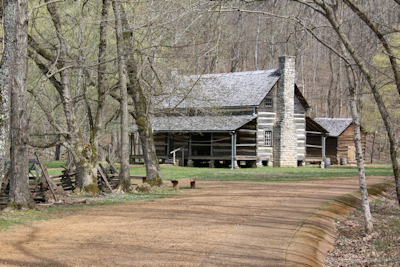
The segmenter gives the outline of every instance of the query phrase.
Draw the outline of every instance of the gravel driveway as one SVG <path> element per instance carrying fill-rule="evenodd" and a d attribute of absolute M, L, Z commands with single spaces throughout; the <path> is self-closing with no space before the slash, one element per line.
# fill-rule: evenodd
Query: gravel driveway
<path fill-rule="evenodd" d="M 80 211 L 75 215 L 19 227 L 1 233 L 0 246 L 0 266 L 321 266 L 326 251 L 332 248 L 334 229 L 334 219 L 346 215 L 350 207 L 336 202 L 326 205 L 331 200 L 339 196 L 358 190 L 358 178 L 330 178 L 324 180 L 295 183 L 202 182 L 198 181 L 195 190 L 185 189 L 182 194 L 166 199 L 141 202 L 133 202 L 111 205 L 88 207 Z M 367 177 L 368 186 L 391 180 L 391 177 Z"/>

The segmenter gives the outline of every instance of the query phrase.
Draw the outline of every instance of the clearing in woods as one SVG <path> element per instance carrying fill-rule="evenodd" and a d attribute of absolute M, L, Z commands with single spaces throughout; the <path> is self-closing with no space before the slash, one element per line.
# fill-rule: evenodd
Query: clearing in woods
<path fill-rule="evenodd" d="M 335 198 L 358 190 L 358 179 L 354 178 L 331 178 L 322 180 L 292 183 L 216 182 L 197 181 L 195 190 L 183 190 L 182 194 L 170 198 L 138 202 L 129 202 L 112 205 L 85 207 L 74 215 L 52 220 L 37 222 L 32 225 L 23 225 L 1 232 L 0 247 L 0 266 L 205 266 L 319 266 L 323 264 L 324 253 L 332 247 L 334 232 L 334 220 L 348 213 L 349 207 L 336 202 L 328 203 Z M 392 177 L 367 177 L 368 186 L 392 180 Z"/>

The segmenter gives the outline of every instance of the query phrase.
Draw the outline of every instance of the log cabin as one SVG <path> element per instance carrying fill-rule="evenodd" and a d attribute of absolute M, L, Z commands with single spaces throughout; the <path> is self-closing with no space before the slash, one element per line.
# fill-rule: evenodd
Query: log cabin
<path fill-rule="evenodd" d="M 341 163 L 345 165 L 348 163 L 352 164 L 356 163 L 356 157 L 354 139 L 354 126 L 352 118 L 316 118 L 313 120 L 329 132 L 326 137 L 326 141 L 325 157 L 330 158 L 331 164 L 337 164 Z M 361 138 L 363 149 L 363 153 L 365 157 L 366 135 L 362 128 L 361 134 Z M 307 157 L 312 157 L 320 153 L 314 149 L 310 148 L 311 149 L 307 149 Z M 312 136 L 307 136 L 308 143 L 312 143 L 316 141 Z"/>
<path fill-rule="evenodd" d="M 158 109 L 166 111 L 154 117 L 152 124 L 155 143 L 158 159 L 167 160 L 172 158 L 171 151 L 175 151 L 175 157 L 182 159 L 182 164 L 189 166 L 202 166 L 207 165 L 211 167 L 226 166 L 236 167 L 240 165 L 258 167 L 263 165 L 296 167 L 306 160 L 306 117 L 309 106 L 302 94 L 295 84 L 295 57 L 289 56 L 279 57 L 279 69 L 201 75 L 180 77 L 173 80 L 182 87 L 189 87 L 183 98 L 179 98 L 179 90 L 174 91 L 166 97 L 157 100 Z M 141 157 L 137 134 L 133 132 L 131 136 L 131 160 Z"/>

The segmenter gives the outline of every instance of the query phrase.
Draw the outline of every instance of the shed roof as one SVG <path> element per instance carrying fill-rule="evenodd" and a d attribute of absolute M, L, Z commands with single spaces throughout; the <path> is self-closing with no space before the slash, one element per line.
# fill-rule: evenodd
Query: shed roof
<path fill-rule="evenodd" d="M 158 100 L 158 104 L 164 108 L 170 108 L 175 107 L 179 108 L 202 107 L 235 107 L 258 106 L 265 97 L 277 82 L 280 77 L 280 71 L 276 69 L 265 70 L 216 74 L 211 74 L 184 76 L 178 76 L 174 77 L 173 86 L 169 87 L 169 92 L 163 94 Z"/>
<path fill-rule="evenodd" d="M 314 120 L 307 116 L 306 119 L 306 131 L 319 132 L 322 134 L 324 133 L 328 133 L 328 131 Z"/>
<path fill-rule="evenodd" d="M 324 128 L 328 131 L 330 136 L 337 137 L 341 135 L 351 124 L 353 122 L 353 118 L 315 118 L 314 121 L 321 125 Z"/>
<path fill-rule="evenodd" d="M 157 132 L 204 132 L 225 131 L 229 131 L 236 130 L 257 117 L 254 115 L 238 115 L 236 116 L 167 116 L 155 117 L 153 121 L 153 130 Z"/>

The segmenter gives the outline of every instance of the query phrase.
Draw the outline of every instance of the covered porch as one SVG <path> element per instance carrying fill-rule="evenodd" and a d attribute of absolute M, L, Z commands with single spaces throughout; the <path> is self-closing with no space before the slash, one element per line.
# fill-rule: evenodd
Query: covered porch
<path fill-rule="evenodd" d="M 326 139 L 329 132 L 312 119 L 310 117 L 306 117 L 306 153 L 305 164 L 314 163 L 319 163 L 323 162 L 326 158 Z"/>
<path fill-rule="evenodd" d="M 180 116 L 170 117 L 159 117 L 155 118 L 154 127 L 154 139 L 158 158 L 162 162 L 167 162 L 173 160 L 174 156 L 181 166 L 233 167 L 237 167 L 240 165 L 250 167 L 261 161 L 269 159 L 261 159 L 257 157 L 257 143 L 256 116 L 252 115 L 238 115 L 236 116 L 210 116 L 204 117 L 192 116 L 184 117 Z M 142 153 L 135 153 L 136 151 L 140 152 L 139 143 L 135 142 L 137 133 L 131 133 L 131 162 L 142 157 Z"/>

